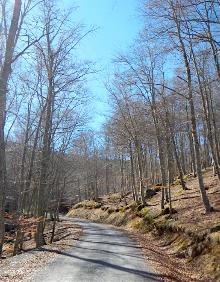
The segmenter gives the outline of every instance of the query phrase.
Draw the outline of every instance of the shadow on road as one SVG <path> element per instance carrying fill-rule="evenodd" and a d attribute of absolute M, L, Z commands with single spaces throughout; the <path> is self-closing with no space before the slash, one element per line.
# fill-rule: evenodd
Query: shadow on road
<path fill-rule="evenodd" d="M 163 281 L 169 279 L 170 281 L 177 282 L 181 282 L 181 280 L 179 280 L 174 277 L 173 277 L 166 275 L 158 275 L 154 273 L 148 272 L 130 268 L 125 267 L 114 264 L 101 260 L 95 259 L 91 259 L 79 256 L 65 252 L 59 251 L 49 250 L 43 248 L 43 247 L 39 250 L 41 251 L 54 252 L 60 254 L 60 255 L 69 257 L 80 260 L 85 261 L 89 263 L 97 264 L 101 266 L 110 268 L 114 269 L 128 273 L 133 274 L 140 277 L 145 278 L 151 279 L 153 281 Z"/>
<path fill-rule="evenodd" d="M 144 257 L 135 255 L 129 253 L 121 252 L 114 252 L 106 250 L 98 249 L 98 250 L 94 248 L 90 248 L 79 246 L 78 247 L 77 245 L 73 247 L 76 249 L 81 249 L 85 250 L 94 251 L 98 253 L 102 253 L 109 254 L 117 256 L 124 256 L 140 259 L 141 259 Z M 100 243 L 102 243 L 101 241 Z"/>

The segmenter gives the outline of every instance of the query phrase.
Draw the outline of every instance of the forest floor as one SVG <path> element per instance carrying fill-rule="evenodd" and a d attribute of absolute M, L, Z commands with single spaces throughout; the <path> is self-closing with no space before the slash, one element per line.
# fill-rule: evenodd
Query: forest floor
<path fill-rule="evenodd" d="M 153 261 L 159 274 L 163 274 L 176 273 L 176 280 L 169 281 L 220 281 L 220 187 L 217 177 L 213 176 L 211 171 L 206 171 L 204 174 L 205 185 L 210 202 L 214 209 L 211 213 L 205 215 L 198 187 L 198 183 L 197 179 L 190 176 L 186 177 L 186 183 L 188 190 L 183 191 L 180 185 L 177 184 L 171 187 L 172 195 L 172 207 L 177 212 L 171 215 L 167 214 L 161 214 L 160 205 L 160 195 L 158 187 L 151 187 L 156 191 L 155 195 L 147 198 L 147 207 L 135 205 L 132 199 L 132 195 L 128 194 L 126 198 L 122 198 L 120 194 L 111 194 L 100 198 L 97 202 L 93 201 L 85 201 L 76 205 L 67 215 L 84 218 L 98 222 L 109 223 L 124 229 L 134 235 L 142 247 L 147 259 Z"/>
<path fill-rule="evenodd" d="M 54 242 L 41 247 L 36 249 L 33 239 L 26 242 L 25 241 L 23 253 L 19 255 L 12 257 L 8 257 L 4 260 L 0 260 L 0 282 L 18 282 L 29 281 L 34 274 L 38 271 L 43 268 L 49 263 L 56 259 L 59 253 L 74 246 L 82 234 L 82 230 L 80 226 L 72 223 L 71 221 L 65 219 L 57 223 L 56 233 L 54 238 Z M 46 231 L 46 239 L 49 238 L 50 233 Z"/>

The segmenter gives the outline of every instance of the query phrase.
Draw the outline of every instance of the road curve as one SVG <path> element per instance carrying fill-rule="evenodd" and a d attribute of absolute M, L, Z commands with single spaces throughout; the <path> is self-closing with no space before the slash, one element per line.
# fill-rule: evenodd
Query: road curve
<path fill-rule="evenodd" d="M 92 223 L 88 221 L 79 219 L 73 219 L 74 223 L 81 225 L 84 231 L 83 235 L 79 240 L 75 246 L 68 250 L 60 253 L 56 260 L 37 273 L 35 277 L 30 281 L 35 282 L 107 282 L 131 282 L 154 281 L 162 281 L 146 263 L 139 247 L 133 240 L 123 233 L 107 225 Z"/>

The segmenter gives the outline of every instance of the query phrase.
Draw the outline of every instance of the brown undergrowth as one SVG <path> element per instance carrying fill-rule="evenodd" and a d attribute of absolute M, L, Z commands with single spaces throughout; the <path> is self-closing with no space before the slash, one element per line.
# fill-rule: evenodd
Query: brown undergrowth
<path fill-rule="evenodd" d="M 1 270 L 0 275 L 0 282 L 20 282 L 31 281 L 31 279 L 37 271 L 53 261 L 58 256 L 60 252 L 74 246 L 82 234 L 82 229 L 78 226 L 67 220 L 63 220 L 58 223 L 56 232 L 55 241 L 51 244 L 46 245 L 39 248 L 37 250 L 30 240 L 26 246 L 22 254 L 12 257 L 10 257 L 4 260 L 0 260 L 0 266 Z M 44 234 L 49 237 L 50 234 Z"/>

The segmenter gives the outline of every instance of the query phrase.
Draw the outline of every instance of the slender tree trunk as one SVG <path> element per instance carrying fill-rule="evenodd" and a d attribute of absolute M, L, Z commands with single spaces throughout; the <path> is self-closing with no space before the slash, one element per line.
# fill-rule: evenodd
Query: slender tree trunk
<path fill-rule="evenodd" d="M 80 179 L 78 176 L 77 180 L 77 184 L 78 194 L 78 199 L 80 203 L 82 200 L 81 196 L 80 183 Z"/>
<path fill-rule="evenodd" d="M 175 158 L 179 174 L 179 176 L 182 188 L 184 189 L 182 190 L 187 190 L 187 188 L 184 179 L 184 175 L 183 171 L 179 157 L 177 150 L 177 148 L 174 134 L 173 129 L 170 123 L 169 118 L 168 111 L 166 114 L 166 118 L 169 134 L 170 132 L 170 137 L 172 145 Z M 169 173 L 169 176 L 168 179 L 171 175 L 171 173 Z M 170 187 L 170 184 L 169 185 Z"/>
<path fill-rule="evenodd" d="M 183 40 L 181 34 L 181 30 L 179 21 L 177 17 L 176 16 L 175 11 L 173 11 L 174 13 L 175 21 L 177 29 L 178 36 L 181 48 L 184 63 L 185 67 L 187 80 L 188 90 L 188 99 L 190 110 L 191 123 L 192 127 L 192 132 L 195 150 L 195 155 L 197 170 L 197 175 L 199 184 L 199 188 L 202 200 L 205 210 L 207 213 L 211 211 L 212 210 L 208 197 L 206 193 L 202 174 L 201 159 L 200 150 L 200 146 L 198 137 L 196 119 L 194 103 L 193 95 L 192 80 L 190 64 L 188 60 L 187 54 Z"/>
<path fill-rule="evenodd" d="M 106 192 L 108 195 L 110 191 L 109 190 L 109 167 L 108 158 L 106 154 L 105 165 L 105 178 L 106 182 L 105 180 L 106 184 L 105 182 L 106 186 L 105 184 L 106 188 Z"/>
<path fill-rule="evenodd" d="M 20 16 L 21 12 L 21 4 L 22 6 L 21 0 L 15 0 L 14 3 L 13 13 L 6 43 L 6 50 L 4 56 L 4 61 L 2 67 L 0 71 L 0 255 L 1 257 L 4 240 L 4 214 L 6 183 L 6 167 L 5 146 L 5 138 L 4 133 L 6 109 L 6 100 L 8 83 L 11 72 L 12 63 L 16 42 Z"/>
<path fill-rule="evenodd" d="M 34 161 L 35 159 L 38 142 L 40 130 L 42 124 L 42 120 L 46 105 L 46 102 L 45 105 L 42 111 L 41 110 L 40 118 L 38 122 L 34 139 L 34 141 L 31 153 L 30 161 L 27 175 L 25 189 L 25 193 L 23 199 L 23 205 L 24 209 L 28 212 L 28 215 L 30 211 L 31 199 L 29 198 L 32 198 L 34 191 L 32 193 L 30 197 L 30 190 L 33 173 L 34 167 Z"/>
<path fill-rule="evenodd" d="M 135 202 L 136 201 L 138 201 L 138 196 L 136 186 L 135 172 L 134 167 L 134 161 L 133 154 L 132 145 L 130 141 L 129 146 L 130 155 L 131 171 L 132 184 L 134 195 Z"/>
<path fill-rule="evenodd" d="M 211 151 L 214 167 L 216 172 L 218 176 L 219 182 L 220 180 L 220 170 L 218 164 L 218 159 L 216 154 L 215 149 L 213 138 L 211 122 L 210 103 L 207 95 L 205 95 L 203 87 L 200 76 L 200 72 L 198 66 L 195 54 L 191 42 L 190 46 L 194 64 L 198 80 L 200 93 L 201 94 L 203 109 L 206 126 L 205 131 L 204 129 L 205 133 L 207 130 L 207 136 L 209 144 Z M 205 137 L 204 144 L 204 148 L 205 150 L 206 141 L 205 143 L 206 138 Z"/>
<path fill-rule="evenodd" d="M 144 206 L 146 204 L 144 192 L 143 175 L 143 165 L 142 156 L 142 152 L 141 143 L 140 145 L 139 141 L 135 135 L 135 143 L 137 154 L 138 171 L 139 177 L 139 191 L 141 198 L 141 200 Z"/>
<path fill-rule="evenodd" d="M 164 152 L 162 138 L 160 131 L 159 124 L 157 116 L 155 98 L 153 93 L 152 98 L 152 102 L 151 109 L 154 122 L 155 129 L 156 131 L 156 135 L 158 147 L 160 164 L 160 169 L 162 181 L 161 196 L 161 210 L 165 209 L 164 208 L 165 200 L 165 188 L 167 184 L 166 181 L 166 168 L 164 156 Z"/>
<path fill-rule="evenodd" d="M 37 247 L 39 247 L 45 244 L 45 242 L 43 234 L 44 227 L 43 226 L 43 219 L 45 215 L 46 199 L 47 195 L 46 193 L 48 185 L 48 172 L 50 160 L 51 150 L 50 145 L 51 147 L 51 141 L 52 119 L 52 111 L 54 99 L 53 93 L 52 78 L 49 82 L 48 94 L 47 101 L 47 105 L 46 116 L 44 132 L 43 143 L 42 155 L 41 157 L 40 182 L 38 194 L 38 207 L 37 216 L 42 219 L 38 224 L 38 226 L 36 236 L 36 243 Z"/>
<path fill-rule="evenodd" d="M 195 153 L 195 149 L 193 144 L 192 131 L 190 125 L 188 123 L 189 122 L 188 115 L 188 108 L 187 110 L 187 130 L 189 142 L 190 150 L 191 159 L 192 169 L 193 176 L 196 177 L 197 175 L 196 168 Z"/>

